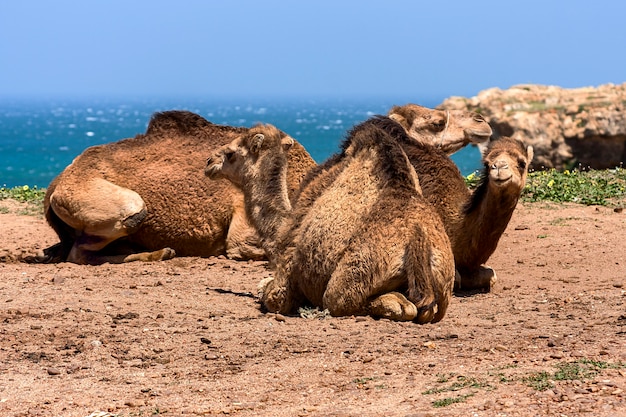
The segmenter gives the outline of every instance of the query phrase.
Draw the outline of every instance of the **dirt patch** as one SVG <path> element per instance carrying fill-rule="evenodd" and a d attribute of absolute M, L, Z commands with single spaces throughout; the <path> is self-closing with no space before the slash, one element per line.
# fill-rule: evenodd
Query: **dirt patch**
<path fill-rule="evenodd" d="M 333 318 L 309 310 L 304 317 L 285 317 L 262 313 L 254 296 L 258 281 L 271 275 L 263 262 L 236 262 L 218 258 L 177 258 L 164 262 L 89 267 L 70 264 L 32 265 L 15 262 L 18 257 L 36 252 L 58 241 L 42 218 L 18 214 L 21 205 L 0 201 L 0 281 L 0 416 L 139 416 L 162 415 L 313 416 L 562 416 L 626 416 L 626 213 L 607 208 L 570 205 L 520 204 L 488 265 L 496 269 L 499 281 L 491 293 L 459 295 L 453 298 L 443 322 L 423 326 L 362 317 Z"/>

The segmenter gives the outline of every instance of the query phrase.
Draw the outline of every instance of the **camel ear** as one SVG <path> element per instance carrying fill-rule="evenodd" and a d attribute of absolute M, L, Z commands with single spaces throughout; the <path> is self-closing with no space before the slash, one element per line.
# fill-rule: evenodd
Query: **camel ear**
<path fill-rule="evenodd" d="M 527 145 L 527 150 L 528 164 L 530 164 L 531 163 L 534 156 L 534 151 L 533 146 L 529 145 L 528 147 Z"/>
<path fill-rule="evenodd" d="M 295 141 L 294 139 L 289 136 L 285 136 L 281 141 L 282 146 L 284 151 L 286 152 L 290 150 L 290 148 L 294 145 Z"/>
<path fill-rule="evenodd" d="M 255 134 L 251 140 L 250 145 L 250 152 L 256 154 L 260 151 L 262 144 L 264 140 L 264 135 L 260 133 L 256 134 Z"/>
<path fill-rule="evenodd" d="M 388 117 L 393 120 L 400 124 L 407 131 L 410 127 L 408 121 L 401 115 L 397 113 L 390 113 Z"/>

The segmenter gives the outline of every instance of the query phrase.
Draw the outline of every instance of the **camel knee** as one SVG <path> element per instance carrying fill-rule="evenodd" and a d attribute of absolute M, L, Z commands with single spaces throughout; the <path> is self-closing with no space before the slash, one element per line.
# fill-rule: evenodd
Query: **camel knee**
<path fill-rule="evenodd" d="M 100 178 L 95 178 L 85 182 L 78 191 L 67 187 L 58 186 L 50 197 L 50 206 L 58 218 L 73 229 L 80 233 L 90 237 L 95 237 L 103 241 L 107 240 L 112 241 L 135 232 L 146 217 L 147 211 L 145 203 L 139 194 L 132 190 L 122 187 Z M 98 250 L 99 241 L 92 243 L 87 241 L 82 244 L 86 250 Z"/>
<path fill-rule="evenodd" d="M 367 314 L 365 300 L 362 301 L 354 297 L 344 288 L 337 291 L 332 290 L 331 285 L 329 285 L 324 294 L 322 300 L 322 307 L 330 312 L 331 315 L 337 317 L 363 314 Z"/>

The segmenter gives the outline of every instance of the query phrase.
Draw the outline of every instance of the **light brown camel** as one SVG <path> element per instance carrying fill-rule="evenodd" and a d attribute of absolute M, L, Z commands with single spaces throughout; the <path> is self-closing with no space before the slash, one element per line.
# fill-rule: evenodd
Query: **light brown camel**
<path fill-rule="evenodd" d="M 145 134 L 116 142 L 88 148 L 57 176 L 48 187 L 44 202 L 45 217 L 60 237 L 60 243 L 45 250 L 43 256 L 35 260 L 41 262 L 67 261 L 82 264 L 116 263 L 137 260 L 147 261 L 168 259 L 174 256 L 207 256 L 224 254 L 233 259 L 264 259 L 256 233 L 246 220 L 242 193 L 227 181 L 211 181 L 203 176 L 206 149 L 217 149 L 250 129 L 212 124 L 197 114 L 185 111 L 168 111 L 153 115 Z M 303 147 L 296 142 L 289 158 L 288 185 L 290 193 L 297 188 L 304 175 L 315 163 Z"/>
<path fill-rule="evenodd" d="M 533 156 L 532 146 L 527 147 L 517 140 L 504 137 L 489 143 L 482 157 L 484 167 L 478 187 L 472 194 L 468 189 L 462 176 L 454 162 L 442 151 L 431 146 L 418 143 L 403 148 L 417 172 L 424 197 L 429 201 L 442 218 L 452 245 L 457 272 L 456 289 L 462 290 L 489 289 L 497 279 L 494 270 L 483 265 L 495 251 L 499 240 L 507 226 L 526 182 L 528 166 Z"/>
<path fill-rule="evenodd" d="M 420 194 L 418 179 L 399 143 L 412 141 L 398 124 L 386 117 L 375 117 L 353 128 L 343 145 L 341 154 L 332 158 L 333 164 L 305 186 L 311 188 L 324 188 L 304 210 L 298 201 L 294 212 L 287 196 L 286 173 L 287 154 L 293 140 L 272 126 L 260 126 L 242 135 L 210 157 L 205 173 L 212 178 L 227 178 L 242 188 L 247 213 L 260 235 L 269 257 L 276 265 L 275 278 L 262 283 L 262 303 L 270 312 L 291 313 L 298 307 L 307 304 L 327 309 L 335 316 L 368 314 L 395 320 L 414 320 L 420 323 L 437 322 L 444 317 L 451 295 L 454 278 L 453 257 L 449 240 L 439 217 Z"/>
<path fill-rule="evenodd" d="M 492 129 L 483 117 L 477 113 L 459 110 L 447 110 L 433 109 L 410 103 L 402 106 L 395 106 L 388 112 L 388 116 L 400 124 L 407 132 L 409 136 L 420 143 L 433 145 L 449 155 L 469 144 L 477 145 L 488 141 L 492 133 Z"/>

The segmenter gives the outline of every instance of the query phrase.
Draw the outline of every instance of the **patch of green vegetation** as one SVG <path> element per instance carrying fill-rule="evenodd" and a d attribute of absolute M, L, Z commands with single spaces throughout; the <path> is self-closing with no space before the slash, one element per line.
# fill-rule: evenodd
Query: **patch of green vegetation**
<path fill-rule="evenodd" d="M 452 404 L 464 402 L 466 399 L 471 397 L 475 395 L 475 393 L 469 393 L 471 394 L 467 394 L 454 397 L 450 397 L 439 400 L 436 400 L 432 402 L 433 407 L 440 408 L 448 406 Z"/>
<path fill-rule="evenodd" d="M 522 201 L 529 202 L 549 201 L 559 203 L 570 202 L 588 205 L 601 205 L 606 206 L 621 201 L 626 201 L 626 170 L 620 166 L 614 169 L 600 170 L 570 170 L 558 171 L 554 169 L 543 171 L 534 171 L 529 173 L 526 186 L 522 193 Z M 465 177 L 466 185 L 473 190 L 478 184 L 481 177 L 477 171 Z"/>
<path fill-rule="evenodd" d="M 569 221 L 574 220 L 581 220 L 581 218 L 577 217 L 570 217 L 562 218 L 564 217 L 559 217 L 549 222 L 550 225 L 555 226 L 563 226 L 567 225 Z"/>
<path fill-rule="evenodd" d="M 533 374 L 521 380 L 527 385 L 539 391 L 544 391 L 553 388 L 555 381 L 582 380 L 591 379 L 598 375 L 604 369 L 611 368 L 615 369 L 625 367 L 626 365 L 622 363 L 612 364 L 605 362 L 586 359 L 582 359 L 572 362 L 563 362 L 556 365 L 557 370 L 553 373 L 549 373 L 545 371 Z"/>
<path fill-rule="evenodd" d="M 529 173 L 526 186 L 522 194 L 523 201 L 533 202 L 538 201 L 571 202 L 589 205 L 608 205 L 610 199 L 620 199 L 626 197 L 626 171 L 622 168 L 616 168 L 612 170 L 597 170 L 581 171 L 577 170 L 560 172 L 556 170 L 542 171 L 537 171 Z"/>
<path fill-rule="evenodd" d="M 379 378 L 377 377 L 364 377 L 362 378 L 357 378 L 353 380 L 353 384 L 354 383 L 358 385 L 363 385 L 371 381 L 375 381 Z"/>
<path fill-rule="evenodd" d="M 30 187 L 27 185 L 10 188 L 4 187 L 0 188 L 0 200 L 5 199 L 11 199 L 22 202 L 33 202 L 35 203 L 43 201 L 45 195 L 46 189 L 41 189 L 36 186 Z"/>
<path fill-rule="evenodd" d="M 30 188 L 27 184 L 23 186 L 8 188 L 4 187 L 0 188 L 0 200 L 11 199 L 22 203 L 26 203 L 22 209 L 18 211 L 18 214 L 23 215 L 43 215 L 43 200 L 47 189 L 41 189 L 36 186 Z M 8 213 L 9 211 L 5 206 L 0 212 L 1 213 Z"/>
<path fill-rule="evenodd" d="M 456 376 L 456 381 L 452 382 L 449 386 L 428 390 L 422 393 L 425 395 L 437 393 L 453 391 L 457 391 L 461 390 L 465 388 L 489 388 L 491 385 L 484 383 L 480 382 L 472 377 L 466 377 L 462 375 Z"/>
<path fill-rule="evenodd" d="M 538 391 L 543 391 L 555 387 L 551 380 L 551 375 L 543 370 L 542 372 L 536 373 L 522 379 L 523 382 L 534 389 Z"/>
<path fill-rule="evenodd" d="M 421 393 L 424 395 L 429 395 L 438 394 L 446 392 L 455 392 L 467 389 L 482 389 L 491 390 L 495 388 L 488 383 L 480 382 L 475 378 L 452 374 L 448 376 L 443 374 L 439 374 L 437 380 L 438 383 L 443 384 L 454 381 L 448 385 L 427 390 Z M 431 403 L 435 407 L 444 407 L 456 403 L 465 401 L 466 399 L 475 395 L 477 391 L 467 393 L 452 397 L 448 397 L 441 399 L 435 400 Z"/>

